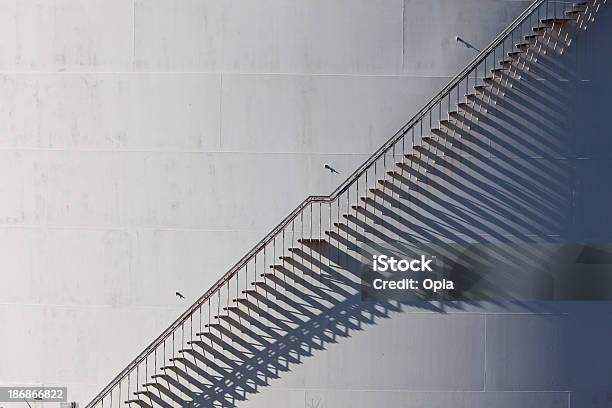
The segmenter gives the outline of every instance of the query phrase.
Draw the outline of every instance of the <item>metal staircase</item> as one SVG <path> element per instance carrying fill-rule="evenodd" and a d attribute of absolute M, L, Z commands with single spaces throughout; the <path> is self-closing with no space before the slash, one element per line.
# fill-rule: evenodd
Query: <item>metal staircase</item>
<path fill-rule="evenodd" d="M 383 234 L 392 238 L 410 235 L 398 221 L 402 211 L 418 220 L 423 216 L 413 209 L 415 200 L 428 197 L 422 186 L 432 183 L 455 156 L 455 147 L 462 145 L 474 124 L 480 123 L 544 56 L 561 55 L 570 47 L 577 31 L 587 29 L 606 0 L 583 1 L 572 5 L 546 0 L 537 0 L 529 7 L 418 113 L 329 196 L 311 196 L 304 201 L 204 294 L 96 396 L 86 408 L 122 407 L 232 406 L 241 401 L 317 349 L 396 311 L 398 306 L 377 302 L 363 304 L 356 311 L 355 300 L 360 298 L 359 273 L 352 268 L 356 243 L 370 236 Z"/>

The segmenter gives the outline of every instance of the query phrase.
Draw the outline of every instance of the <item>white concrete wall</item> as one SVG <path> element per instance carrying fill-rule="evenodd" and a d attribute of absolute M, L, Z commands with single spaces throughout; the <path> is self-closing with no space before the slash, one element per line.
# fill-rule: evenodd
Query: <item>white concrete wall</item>
<path fill-rule="evenodd" d="M 477 52 L 454 41 L 456 34 L 481 49 L 528 5 L 528 1 L 480 0 L 235 0 L 0 0 L 0 321 L 8 334 L 0 336 L 0 384 L 68 384 L 70 399 L 84 403 L 279 220 L 308 194 L 328 193 L 444 85 Z M 423 320 L 423 329 L 439 330 L 441 320 Z M 341 174 L 331 175 L 322 164 L 331 163 Z M 183 302 L 173 297 L 176 289 L 187 296 Z M 470 317 L 471 324 L 482 327 L 483 319 Z M 448 395 L 436 395 L 442 407 Z M 414 346 L 417 352 L 424 346 L 425 338 Z M 345 399 L 340 390 L 331 401 Z M 546 395 L 539 406 L 552 404 Z"/>

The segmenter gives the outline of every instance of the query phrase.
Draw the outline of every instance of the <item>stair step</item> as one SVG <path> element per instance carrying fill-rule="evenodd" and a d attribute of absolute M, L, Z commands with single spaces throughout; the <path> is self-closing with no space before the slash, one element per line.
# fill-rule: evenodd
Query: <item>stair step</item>
<path fill-rule="evenodd" d="M 417 176 L 418 175 L 414 174 L 408 175 L 408 174 L 404 176 L 400 173 L 394 171 L 393 174 L 388 174 L 391 176 L 395 178 L 399 178 L 410 179 L 411 177 L 416 180 Z M 394 185 L 392 184 L 394 183 L 389 180 L 378 180 L 378 184 L 379 184 L 385 188 L 387 184 Z M 423 167 L 421 167 L 420 171 L 427 174 L 427 169 Z M 424 173 L 422 176 L 425 177 Z"/>
<path fill-rule="evenodd" d="M 515 44 L 518 49 L 526 49 L 532 45 L 530 42 L 524 42 L 522 43 Z"/>
<path fill-rule="evenodd" d="M 361 201 L 366 205 L 367 205 L 369 201 L 375 201 L 372 197 L 366 196 L 362 196 L 361 198 L 360 196 L 360 201 Z"/>
<path fill-rule="evenodd" d="M 523 51 L 512 51 L 507 53 L 511 58 L 516 58 L 521 57 L 519 56 L 525 52 Z"/>
<path fill-rule="evenodd" d="M 572 8 L 577 11 L 584 12 L 586 11 L 588 5 L 593 4 L 591 1 L 591 3 L 585 2 L 581 2 L 579 3 L 573 3 Z"/>
<path fill-rule="evenodd" d="M 339 233 L 350 228 L 347 223 L 341 222 L 334 222 L 333 225 L 340 231 L 333 231 L 331 232 Z"/>
<path fill-rule="evenodd" d="M 424 143 L 431 143 L 435 141 L 435 138 L 431 135 L 425 135 L 421 137 L 421 142 Z"/>
<path fill-rule="evenodd" d="M 234 310 L 238 310 L 241 308 L 238 306 L 227 306 L 222 308 L 224 309 L 222 310 L 230 311 Z M 275 274 L 272 272 L 267 272 L 273 274 Z"/>
<path fill-rule="evenodd" d="M 252 282 L 249 284 L 256 286 L 267 286 L 267 283 L 263 281 L 254 281 L 256 282 Z"/>
<path fill-rule="evenodd" d="M 263 272 L 265 273 L 261 273 L 258 275 L 265 278 L 270 277 L 274 277 L 277 275 L 273 272 Z M 226 310 L 226 308 L 223 309 Z M 328 232 L 327 230 L 326 233 Z"/>
<path fill-rule="evenodd" d="M 244 289 L 246 290 L 242 290 L 241 293 L 247 294 L 252 293 L 258 293 L 256 289 Z M 208 328 L 208 325 L 207 326 Z"/>
<path fill-rule="evenodd" d="M 585 11 L 578 9 L 573 9 L 575 10 L 571 10 L 565 11 L 565 15 L 570 17 L 575 16 L 577 16 Z"/>
<path fill-rule="evenodd" d="M 491 69 L 491 72 L 495 74 L 496 73 L 500 73 L 508 70 L 508 68 L 506 67 L 497 67 L 499 68 L 495 68 Z"/>
<path fill-rule="evenodd" d="M 476 90 L 481 92 L 466 94 L 466 100 L 471 101 L 474 105 L 485 106 L 489 104 L 483 100 L 482 97 L 483 92 L 480 90 Z"/>
<path fill-rule="evenodd" d="M 542 23 L 547 25 L 562 24 L 566 23 L 570 21 L 575 21 L 575 19 L 569 18 L 548 18 L 546 19 L 542 19 L 541 21 Z"/>
<path fill-rule="evenodd" d="M 323 238 L 304 238 L 300 239 L 297 239 L 298 243 L 307 244 L 321 244 L 326 243 L 326 240 Z"/>
<path fill-rule="evenodd" d="M 534 33 L 538 33 L 541 35 L 542 35 L 551 27 L 545 26 L 539 26 L 537 27 L 533 27 L 532 30 Z"/>
<path fill-rule="evenodd" d="M 445 138 L 443 139 L 455 137 L 457 135 L 452 135 L 445 131 L 441 128 L 433 128 L 429 130 L 431 131 L 431 133 L 435 135 L 439 138 Z M 463 102 L 464 106 L 462 109 L 466 109 L 469 105 L 469 103 Z"/>
<path fill-rule="evenodd" d="M 530 41 L 532 40 L 535 40 L 542 35 L 538 34 L 529 34 L 531 35 L 527 35 L 526 34 L 525 39 Z"/>
<path fill-rule="evenodd" d="M 141 404 L 141 403 L 146 405 L 148 406 L 150 405 L 143 400 L 139 399 L 130 399 L 123 402 L 127 404 L 134 403 Z"/>
<path fill-rule="evenodd" d="M 403 168 L 407 167 L 411 167 L 413 164 L 413 162 L 412 161 L 408 162 L 403 161 L 401 162 L 396 162 L 395 165 L 397 167 Z"/>

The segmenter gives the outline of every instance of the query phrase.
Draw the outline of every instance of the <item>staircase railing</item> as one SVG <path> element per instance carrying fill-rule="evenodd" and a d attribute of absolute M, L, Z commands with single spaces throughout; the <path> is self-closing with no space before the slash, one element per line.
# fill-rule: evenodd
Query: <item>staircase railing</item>
<path fill-rule="evenodd" d="M 151 373 L 155 373 L 191 341 L 226 307 L 256 280 L 270 263 L 281 261 L 285 262 L 284 256 L 291 245 L 305 244 L 304 238 L 315 240 L 324 238 L 325 232 L 337 230 L 342 213 L 350 213 L 351 197 L 356 198 L 367 192 L 388 169 L 387 165 L 395 165 L 396 157 L 402 157 L 415 146 L 419 146 L 423 137 L 458 110 L 458 106 L 475 87 L 481 86 L 491 79 L 491 70 L 503 68 L 504 60 L 508 63 L 509 53 L 520 51 L 517 46 L 528 34 L 533 36 L 535 27 L 540 27 L 544 20 L 548 20 L 550 30 L 555 30 L 556 23 L 549 19 L 566 19 L 567 3 L 548 0 L 536 0 L 522 13 L 456 76 L 349 177 L 328 196 L 309 196 L 258 243 L 191 306 L 182 314 L 113 379 L 86 407 L 120 405 L 125 397 L 146 387 Z M 576 22 L 575 27 L 584 29 L 604 0 L 584 1 L 581 12 L 572 17 Z M 518 58 L 530 58 L 527 51 Z M 559 31 L 558 41 L 564 41 Z"/>

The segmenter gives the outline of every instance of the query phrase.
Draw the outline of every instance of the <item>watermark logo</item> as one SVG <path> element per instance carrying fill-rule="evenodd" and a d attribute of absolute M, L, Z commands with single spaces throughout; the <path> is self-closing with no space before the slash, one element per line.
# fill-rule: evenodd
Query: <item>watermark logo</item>
<path fill-rule="evenodd" d="M 413 259 L 409 260 L 403 259 L 397 259 L 392 256 L 382 255 L 373 255 L 373 271 L 379 272 L 383 272 L 390 270 L 395 272 L 400 271 L 402 272 L 411 271 L 415 272 L 424 271 L 434 272 L 431 266 L 433 259 L 427 259 L 425 255 L 421 255 L 419 259 Z"/>
<path fill-rule="evenodd" d="M 436 267 L 436 256 L 420 253 L 409 257 L 399 254 L 379 253 L 371 255 L 371 265 L 362 272 L 362 296 L 364 300 L 371 299 L 381 299 L 410 300 L 425 299 L 430 300 L 439 298 L 446 291 L 451 291 L 455 289 L 455 284 L 452 279 L 447 279 L 440 275 L 441 269 Z"/>
<path fill-rule="evenodd" d="M 418 244 L 395 241 L 361 243 L 359 255 L 362 300 L 432 301 L 530 301 L 553 300 L 612 300 L 612 244 L 605 243 L 509 242 L 479 243 L 428 243 Z"/>

